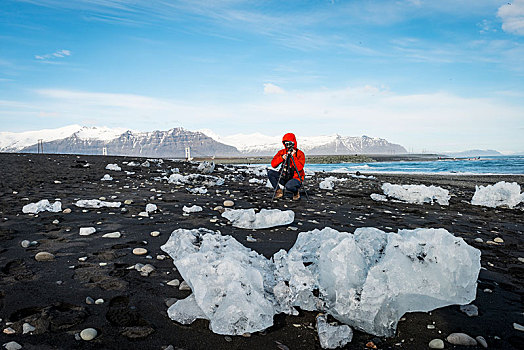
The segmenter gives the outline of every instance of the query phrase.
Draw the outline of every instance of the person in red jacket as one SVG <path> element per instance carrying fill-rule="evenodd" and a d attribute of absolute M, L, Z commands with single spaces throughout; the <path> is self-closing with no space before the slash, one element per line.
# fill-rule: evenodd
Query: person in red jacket
<path fill-rule="evenodd" d="M 288 133 L 283 136 L 282 142 L 285 147 L 276 153 L 271 162 L 271 166 L 274 168 L 281 166 L 280 172 L 272 169 L 268 169 L 268 178 L 274 189 L 276 189 L 275 198 L 280 198 L 284 195 L 282 187 L 293 194 L 293 200 L 297 200 L 300 199 L 299 189 L 302 185 L 305 175 L 304 171 L 305 157 L 304 153 L 298 149 L 295 135 L 292 133 Z"/>

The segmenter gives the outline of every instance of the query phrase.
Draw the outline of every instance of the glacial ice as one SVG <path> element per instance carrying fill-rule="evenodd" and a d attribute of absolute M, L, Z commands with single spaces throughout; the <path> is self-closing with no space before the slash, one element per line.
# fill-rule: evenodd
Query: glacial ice
<path fill-rule="evenodd" d="M 500 181 L 493 185 L 481 186 L 476 186 L 476 190 L 470 204 L 495 208 L 499 206 L 507 205 L 509 208 L 513 208 L 522 202 L 524 202 L 524 193 L 521 193 L 521 187 L 515 182 L 510 183 L 508 182 Z"/>
<path fill-rule="evenodd" d="M 339 178 L 332 176 L 328 176 L 330 177 L 326 177 L 323 181 L 322 180 L 319 184 L 320 189 L 331 190 L 333 190 L 335 182 L 342 182 L 348 180 L 345 178 Z"/>
<path fill-rule="evenodd" d="M 97 199 L 93 199 L 91 200 L 79 200 L 75 203 L 74 203 L 77 207 L 86 208 L 100 208 L 104 207 L 113 208 L 118 208 L 121 206 L 121 202 L 112 202 L 102 201 Z"/>
<path fill-rule="evenodd" d="M 149 202 L 146 206 L 145 210 L 147 213 L 151 213 L 156 211 L 158 209 L 157 205 L 150 203 Z"/>
<path fill-rule="evenodd" d="M 374 193 L 370 195 L 370 197 L 372 200 L 379 201 L 387 202 L 387 197 L 384 195 Z"/>
<path fill-rule="evenodd" d="M 382 190 L 386 196 L 395 198 L 405 202 L 418 204 L 438 202 L 441 205 L 449 205 L 449 200 L 450 198 L 449 191 L 440 187 L 431 185 L 432 186 L 418 185 L 399 185 L 387 183 L 382 184 Z"/>
<path fill-rule="evenodd" d="M 180 185 L 187 184 L 199 186 L 219 186 L 224 184 L 224 179 L 215 176 L 209 175 L 193 174 L 185 175 L 185 176 L 178 173 L 175 173 L 170 175 L 168 182 L 176 185 Z"/>
<path fill-rule="evenodd" d="M 317 324 L 316 325 L 319 338 L 320 344 L 323 349 L 333 349 L 344 346 L 351 341 L 353 336 L 353 332 L 351 328 L 347 325 L 334 325 L 327 323 L 327 318 L 325 314 L 321 314 L 316 317 Z"/>
<path fill-rule="evenodd" d="M 107 170 L 117 171 L 121 171 L 121 167 L 120 167 L 116 164 L 107 164 L 105 168 Z"/>
<path fill-rule="evenodd" d="M 467 305 L 475 299 L 477 278 L 480 270 L 480 251 L 466 244 L 462 238 L 455 237 L 444 229 L 428 229 L 400 230 L 396 233 L 387 233 L 375 228 L 358 228 L 354 234 L 328 228 L 300 233 L 295 244 L 288 252 L 281 250 L 270 260 L 245 247 L 232 237 L 205 229 L 180 229 L 173 231 L 168 242 L 160 248 L 172 257 L 177 268 L 194 293 L 194 300 L 179 301 L 171 308 L 170 317 L 176 321 L 187 323 L 204 315 L 210 322 L 210 328 L 214 333 L 234 335 L 264 330 L 273 324 L 273 315 L 278 313 L 297 314 L 296 307 L 312 311 L 317 310 L 331 315 L 339 321 L 366 332 L 380 336 L 393 336 L 399 318 L 406 312 L 427 311 L 453 304 Z"/>
<path fill-rule="evenodd" d="M 209 191 L 203 185 L 202 187 L 190 188 L 186 188 L 188 192 L 195 194 L 205 194 Z"/>
<path fill-rule="evenodd" d="M 197 170 L 202 174 L 211 174 L 215 169 L 215 163 L 213 162 L 204 161 L 198 165 Z"/>
<path fill-rule="evenodd" d="M 60 201 L 56 201 L 51 205 L 49 201 L 45 199 L 35 203 L 31 203 L 23 206 L 22 211 L 24 213 L 30 213 L 37 214 L 44 211 L 55 212 L 59 212 L 62 210 L 61 205 L 62 205 Z"/>
<path fill-rule="evenodd" d="M 104 178 L 101 178 L 101 181 L 110 181 L 114 179 L 108 174 L 106 174 L 102 177 Z"/>
<path fill-rule="evenodd" d="M 255 211 L 252 207 L 251 209 L 227 209 L 220 215 L 230 221 L 234 227 L 249 229 L 262 229 L 291 224 L 294 220 L 295 213 L 291 210 L 282 211 L 278 209 L 261 209 L 259 213 L 255 213 Z"/>
<path fill-rule="evenodd" d="M 186 213 L 190 213 L 199 212 L 203 210 L 203 208 L 197 205 L 194 205 L 190 207 L 184 206 L 183 207 L 183 211 Z"/>

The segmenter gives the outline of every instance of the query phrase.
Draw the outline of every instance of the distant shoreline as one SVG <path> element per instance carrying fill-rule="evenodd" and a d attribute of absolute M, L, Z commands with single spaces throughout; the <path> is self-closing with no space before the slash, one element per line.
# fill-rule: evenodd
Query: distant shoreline
<path fill-rule="evenodd" d="M 306 164 L 328 164 L 351 163 L 364 163 L 381 162 L 404 161 L 432 161 L 446 159 L 454 159 L 449 157 L 435 154 L 405 154 L 399 155 L 375 154 L 356 154 L 354 155 L 318 155 L 306 156 Z M 269 164 L 273 156 L 248 156 L 246 157 L 220 157 L 216 158 L 208 157 L 195 157 L 194 160 L 201 161 L 213 161 L 219 164 Z"/>

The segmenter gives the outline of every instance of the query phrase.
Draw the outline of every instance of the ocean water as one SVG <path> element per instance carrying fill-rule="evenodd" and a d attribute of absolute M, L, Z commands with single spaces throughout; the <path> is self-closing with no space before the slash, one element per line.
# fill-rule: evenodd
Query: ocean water
<path fill-rule="evenodd" d="M 524 175 L 524 156 L 499 156 L 497 157 L 489 157 L 471 160 L 466 159 L 427 161 L 406 161 L 386 162 L 364 163 L 315 164 L 306 164 L 306 170 L 319 171 L 349 172 L 352 173 L 359 171 L 364 174 L 369 173 L 409 173 L 432 174 L 460 174 L 464 175 L 477 174 L 513 174 Z"/>

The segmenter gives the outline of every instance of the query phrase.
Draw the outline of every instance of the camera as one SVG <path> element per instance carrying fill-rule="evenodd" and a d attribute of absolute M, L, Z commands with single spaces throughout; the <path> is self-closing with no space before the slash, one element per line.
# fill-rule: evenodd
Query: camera
<path fill-rule="evenodd" d="M 292 141 L 286 141 L 285 140 L 284 145 L 288 150 L 293 149 L 294 145 L 294 142 Z"/>

